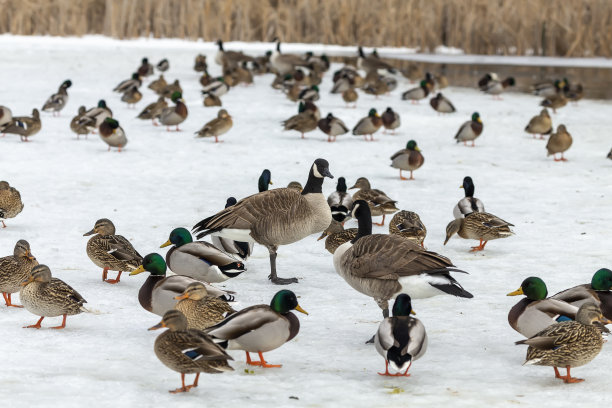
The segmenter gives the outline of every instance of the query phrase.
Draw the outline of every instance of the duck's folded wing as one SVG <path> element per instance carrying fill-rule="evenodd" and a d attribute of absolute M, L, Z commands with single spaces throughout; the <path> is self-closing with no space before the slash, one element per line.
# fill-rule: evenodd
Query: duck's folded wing
<path fill-rule="evenodd" d="M 231 315 L 219 323 L 205 330 L 205 333 L 214 338 L 226 340 L 231 340 L 258 329 L 267 324 L 276 321 L 281 317 L 267 305 L 256 305 L 244 309 Z"/>
<path fill-rule="evenodd" d="M 118 235 L 106 237 L 105 242 L 106 248 L 108 253 L 113 256 L 119 260 L 126 261 L 131 261 L 142 262 L 143 257 L 137 252 L 129 241 L 125 237 Z"/>
<path fill-rule="evenodd" d="M 200 360 L 212 361 L 225 360 L 233 360 L 233 358 L 224 351 L 220 346 L 213 342 L 211 338 L 199 330 L 191 329 L 185 332 L 178 332 L 172 333 L 172 341 L 176 346 L 176 347 L 181 349 L 182 353 L 195 361 Z"/>
<path fill-rule="evenodd" d="M 207 242 L 198 241 L 183 245 L 177 249 L 180 251 L 204 260 L 208 263 L 220 266 L 239 261 L 237 259 L 219 249 L 212 244 Z"/>

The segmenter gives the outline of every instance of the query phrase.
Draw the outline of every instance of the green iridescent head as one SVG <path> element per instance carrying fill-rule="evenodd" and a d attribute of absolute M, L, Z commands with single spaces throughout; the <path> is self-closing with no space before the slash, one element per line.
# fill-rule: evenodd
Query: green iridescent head
<path fill-rule="evenodd" d="M 401 294 L 397 296 L 397 297 L 394 303 L 392 311 L 393 316 L 408 316 L 411 314 L 416 314 L 412 310 L 411 299 L 409 295 L 405 294 Z"/>
<path fill-rule="evenodd" d="M 292 310 L 295 310 L 305 314 L 309 314 L 299 306 L 296 295 L 292 291 L 288 290 L 281 290 L 276 293 L 272 299 L 270 305 L 271 308 L 278 313 L 282 314 L 286 314 Z"/>
<path fill-rule="evenodd" d="M 369 110 L 368 116 L 371 117 L 376 116 L 377 114 L 377 112 L 375 108 L 373 108 Z"/>
<path fill-rule="evenodd" d="M 116 120 L 112 118 L 107 118 L 103 121 L 107 124 L 113 129 L 117 129 L 119 126 L 119 122 Z"/>
<path fill-rule="evenodd" d="M 525 295 L 528 299 L 536 301 L 546 299 L 547 295 L 547 289 L 545 284 L 543 280 L 537 277 L 527 277 L 522 283 L 520 288 L 515 291 L 508 294 L 508 296 Z"/>
<path fill-rule="evenodd" d="M 612 271 L 606 268 L 602 268 L 595 273 L 592 278 L 591 285 L 594 290 L 605 291 L 609 291 L 612 287 Z"/>
<path fill-rule="evenodd" d="M 406 149 L 409 150 L 413 150 L 420 151 L 420 149 L 418 149 L 416 141 L 412 140 L 410 140 L 407 144 Z"/>
<path fill-rule="evenodd" d="M 171 231 L 169 238 L 167 242 L 159 247 L 162 248 L 173 244 L 177 247 L 193 242 L 191 234 L 187 229 L 180 227 Z"/>
<path fill-rule="evenodd" d="M 178 100 L 182 98 L 182 94 L 180 92 L 176 91 L 172 93 L 171 98 L 172 102 L 176 103 L 177 101 Z"/>
<path fill-rule="evenodd" d="M 151 253 L 144 257 L 142 264 L 136 269 L 129 274 L 132 275 L 136 275 L 148 270 L 152 275 L 161 276 L 165 276 L 167 268 L 164 258 L 160 255 L 156 253 Z"/>

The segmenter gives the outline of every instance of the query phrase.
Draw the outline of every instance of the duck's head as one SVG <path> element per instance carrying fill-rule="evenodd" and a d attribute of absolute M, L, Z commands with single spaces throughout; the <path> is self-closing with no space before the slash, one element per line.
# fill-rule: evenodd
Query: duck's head
<path fill-rule="evenodd" d="M 344 230 L 342 223 L 332 218 L 332 220 L 329 226 L 322 232 L 321 236 L 317 239 L 318 241 L 323 239 L 330 235 L 340 232 Z"/>
<path fill-rule="evenodd" d="M 406 294 L 402 293 L 396 297 L 393 307 L 392 312 L 393 316 L 408 316 L 411 314 L 416 314 L 412 309 L 411 300 L 410 296 Z"/>
<path fill-rule="evenodd" d="M 303 191 L 303 187 L 300 182 L 295 181 L 291 181 L 287 186 L 287 188 L 296 190 L 297 191 L 301 193 Z"/>
<path fill-rule="evenodd" d="M 225 207 L 226 208 L 230 207 L 236 204 L 237 202 L 236 198 L 232 197 L 229 197 L 226 202 Z"/>
<path fill-rule="evenodd" d="M 606 268 L 602 268 L 595 273 L 592 278 L 591 285 L 594 290 L 603 291 L 609 291 L 612 287 L 612 271 Z"/>
<path fill-rule="evenodd" d="M 32 115 L 35 119 L 39 119 L 40 115 L 38 109 L 35 108 L 34 110 L 33 108 Z"/>
<path fill-rule="evenodd" d="M 422 88 L 426 88 L 428 83 L 426 80 L 421 80 L 420 83 L 420 87 Z"/>
<path fill-rule="evenodd" d="M 115 227 L 113 223 L 108 219 L 100 219 L 96 221 L 93 229 L 82 235 L 87 236 L 95 234 L 99 234 L 104 236 L 107 235 L 115 235 Z"/>
<path fill-rule="evenodd" d="M 218 118 L 224 119 L 225 118 L 231 118 L 231 117 L 228 112 L 224 109 L 221 109 L 218 113 Z"/>
<path fill-rule="evenodd" d="M 374 108 L 372 108 L 369 110 L 368 117 L 377 117 L 379 116 L 376 109 Z"/>
<path fill-rule="evenodd" d="M 516 83 L 514 78 L 513 77 L 509 77 L 506 80 L 506 84 L 507 82 L 508 86 L 514 86 L 515 84 Z"/>
<path fill-rule="evenodd" d="M 475 187 L 471 177 L 467 176 L 463 178 L 463 184 L 458 188 L 463 188 L 465 191 L 465 196 L 468 197 L 473 197 L 475 189 Z"/>
<path fill-rule="evenodd" d="M 98 106 L 100 108 L 107 108 L 107 105 L 104 99 L 103 99 L 99 100 L 97 107 Z"/>
<path fill-rule="evenodd" d="M 547 288 L 543 280 L 537 277 L 528 277 L 522 282 L 520 287 L 515 291 L 507 294 L 507 296 L 511 296 L 524 295 L 529 299 L 534 301 L 546 299 L 547 295 Z"/>
<path fill-rule="evenodd" d="M 28 278 L 22 282 L 21 286 L 25 286 L 33 282 L 46 283 L 50 283 L 52 277 L 51 272 L 48 266 L 44 265 L 38 265 L 33 267 Z"/>
<path fill-rule="evenodd" d="M 170 245 L 174 245 L 177 247 L 193 242 L 191 234 L 187 229 L 180 227 L 171 231 L 169 238 L 165 243 L 160 246 L 161 249 Z"/>
<path fill-rule="evenodd" d="M 407 144 L 406 149 L 408 150 L 420 152 L 421 151 L 419 147 L 417 145 L 416 141 L 412 140 L 410 140 Z"/>
<path fill-rule="evenodd" d="M 439 91 L 435 97 L 435 99 L 439 100 L 443 98 L 442 92 L 441 94 Z"/>
<path fill-rule="evenodd" d="M 365 58 L 364 51 L 363 53 L 363 48 L 360 46 L 358 46 L 358 54 L 361 58 Z"/>
<path fill-rule="evenodd" d="M 327 177 L 332 179 L 335 177 L 330 173 L 329 168 L 329 164 L 327 160 L 320 158 L 319 158 L 314 161 L 311 171 L 312 170 L 313 175 L 318 178 L 322 178 Z"/>
<path fill-rule="evenodd" d="M 478 112 L 474 112 L 471 117 L 472 121 L 475 121 L 479 123 L 482 123 L 482 121 Z"/>
<path fill-rule="evenodd" d="M 463 218 L 458 218 L 460 219 L 455 219 L 448 224 L 446 228 L 446 237 L 444 243 L 445 246 L 451 237 L 456 233 L 458 233 L 461 228 L 463 222 Z"/>
<path fill-rule="evenodd" d="M 219 38 L 216 42 L 217 46 L 218 46 L 220 51 L 224 51 L 223 45 L 223 41 L 220 39 Z"/>
<path fill-rule="evenodd" d="M 29 260 L 33 260 L 37 259 L 31 254 L 30 244 L 25 240 L 19 240 L 16 244 L 14 248 L 14 254 L 13 254 L 15 258 L 25 258 Z"/>
<path fill-rule="evenodd" d="M 274 296 L 271 301 L 270 306 L 274 311 L 281 314 L 285 314 L 293 310 L 306 314 L 309 314 L 299 306 L 295 293 L 290 290 L 279 290 Z"/>
<path fill-rule="evenodd" d="M 137 73 L 133 73 L 131 77 L 131 79 L 136 80 L 140 80 L 139 74 Z"/>
<path fill-rule="evenodd" d="M 156 253 L 151 253 L 144 257 L 143 260 L 142 265 L 130 272 L 130 276 L 139 274 L 146 271 L 150 272 L 151 275 L 161 276 L 165 276 L 167 268 L 164 258 L 160 255 Z"/>
<path fill-rule="evenodd" d="M 188 324 L 187 319 L 181 311 L 175 309 L 171 309 L 166 312 L 163 317 L 160 323 L 156 325 L 149 328 L 148 330 L 156 330 L 162 328 L 167 328 L 171 331 L 183 331 L 187 330 Z"/>
<path fill-rule="evenodd" d="M 203 299 L 204 297 L 208 295 L 206 288 L 203 283 L 199 282 L 193 282 L 187 286 L 181 295 L 175 297 L 173 298 L 177 300 L 188 299 L 196 301 Z"/>
<path fill-rule="evenodd" d="M 392 108 L 390 107 L 386 107 L 388 108 L 384 111 L 387 113 L 393 114 L 394 112 Z"/>
<path fill-rule="evenodd" d="M 176 91 L 172 93 L 171 98 L 171 99 L 173 103 L 177 103 L 177 101 L 183 101 L 182 99 L 182 95 L 180 92 Z"/>
<path fill-rule="evenodd" d="M 565 125 L 561 124 L 559 125 L 558 126 L 556 134 L 557 133 L 567 133 L 567 130 Z"/>
<path fill-rule="evenodd" d="M 313 85 L 312 84 L 311 89 L 317 92 L 319 92 L 319 89 L 317 85 Z"/>
<path fill-rule="evenodd" d="M 576 317 L 576 321 L 585 325 L 591 325 L 595 322 L 598 322 L 602 324 L 608 324 L 612 323 L 611 321 L 604 317 L 600 308 L 597 304 L 591 302 L 587 302 L 580 306 L 577 312 Z"/>
<path fill-rule="evenodd" d="M 258 188 L 259 192 L 267 191 L 268 190 L 268 186 L 274 184 L 271 180 L 271 174 L 270 170 L 266 169 L 264 169 L 260 176 L 258 180 Z"/>
<path fill-rule="evenodd" d="M 72 86 L 72 84 L 71 80 L 65 80 L 62 84 L 61 86 L 64 88 L 68 88 Z"/>
<path fill-rule="evenodd" d="M 357 188 L 362 189 L 370 189 L 371 187 L 369 182 L 367 178 L 363 177 L 359 177 L 361 178 L 358 178 L 355 184 L 351 187 L 348 189 L 353 189 Z"/>
<path fill-rule="evenodd" d="M 339 177 L 336 189 L 336 191 L 344 193 L 346 193 L 347 189 L 346 181 L 344 177 Z"/>

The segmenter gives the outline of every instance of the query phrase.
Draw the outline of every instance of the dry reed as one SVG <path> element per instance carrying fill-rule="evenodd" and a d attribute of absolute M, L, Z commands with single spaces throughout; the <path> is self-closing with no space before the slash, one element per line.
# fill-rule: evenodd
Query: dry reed
<path fill-rule="evenodd" d="M 441 44 L 462 49 L 469 53 L 488 54 L 529 54 L 572 56 L 612 56 L 612 32 L 609 28 L 612 17 L 612 0 L 324 0 L 18 0 L 0 0 L 0 32 L 27 35 L 43 35 L 76 36 L 95 33 L 120 38 L 147 36 L 215 40 L 270 41 L 275 35 L 287 42 L 303 42 L 374 46 L 417 46 L 426 52 Z"/>

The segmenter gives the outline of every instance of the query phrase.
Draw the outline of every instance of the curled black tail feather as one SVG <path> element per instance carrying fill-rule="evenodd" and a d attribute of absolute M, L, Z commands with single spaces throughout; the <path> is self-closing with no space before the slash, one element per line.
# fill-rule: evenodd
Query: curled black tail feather
<path fill-rule="evenodd" d="M 408 352 L 402 356 L 401 349 L 393 345 L 387 352 L 387 360 L 395 363 L 398 368 L 411 361 L 412 357 Z"/>

